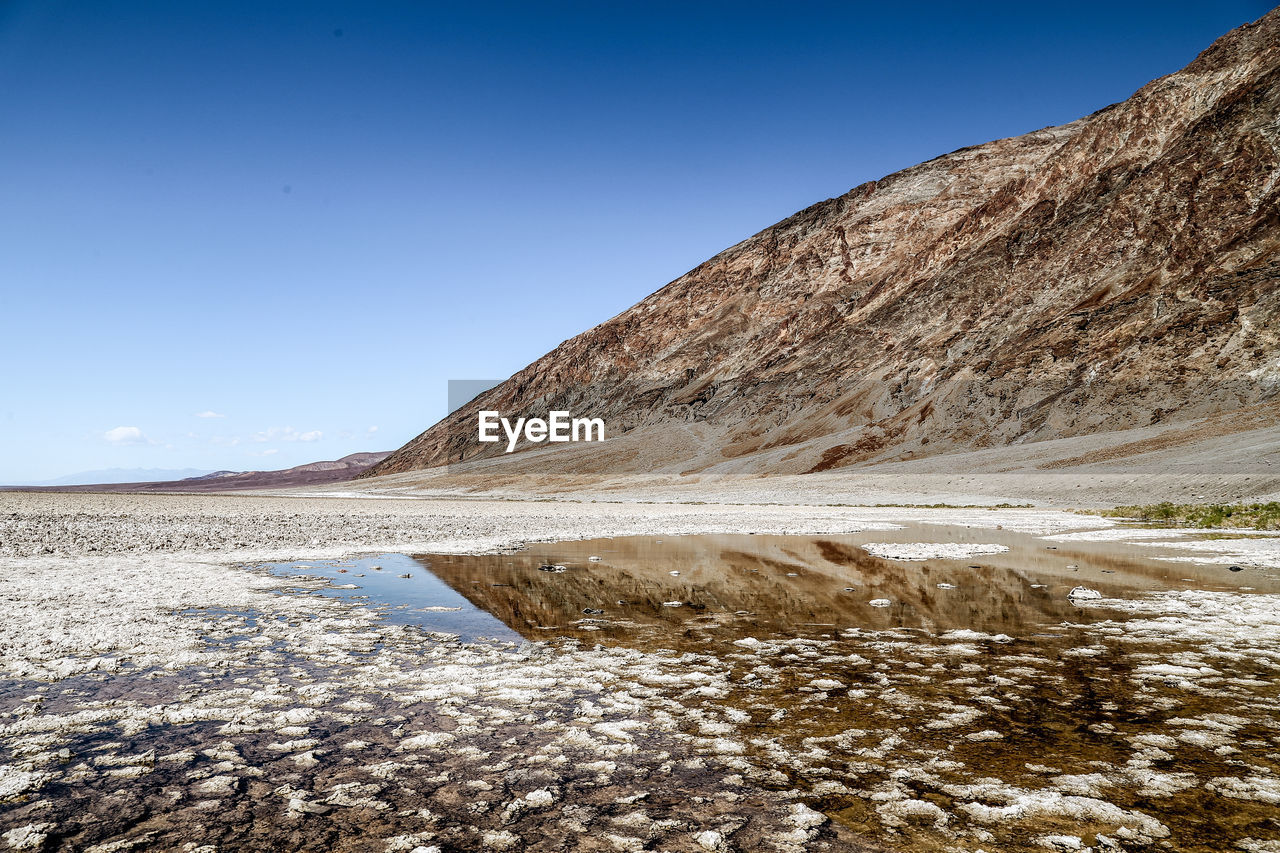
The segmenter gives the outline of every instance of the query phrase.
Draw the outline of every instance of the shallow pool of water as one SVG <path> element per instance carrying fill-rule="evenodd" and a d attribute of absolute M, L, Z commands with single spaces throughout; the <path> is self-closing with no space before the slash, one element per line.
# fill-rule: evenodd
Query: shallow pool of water
<path fill-rule="evenodd" d="M 382 607 L 388 618 L 462 635 L 572 642 L 685 654 L 688 670 L 655 676 L 654 686 L 685 709 L 668 720 L 697 752 L 716 756 L 762 787 L 803 792 L 808 802 L 861 834 L 918 849 L 954 849 L 957 842 L 1003 850 L 1053 849 L 1053 837 L 1076 838 L 1085 846 L 1206 851 L 1280 840 L 1280 726 L 1280 648 L 1275 600 L 1280 582 L 1266 570 L 1159 561 L 1162 549 L 1103 542 L 1059 542 L 1000 530 L 920 525 L 848 536 L 740 536 L 639 537 L 535 545 L 516 553 L 479 556 L 430 555 L 274 566 L 275 574 L 321 577 L 361 588 L 323 591 Z M 964 559 L 884 560 L 863 546 L 932 542 L 1008 549 Z M 1068 597 L 1075 586 L 1098 591 L 1100 604 Z M 710 677 L 728 667 L 727 681 Z"/>
<path fill-rule="evenodd" d="M 1057 542 L 1007 531 L 916 524 L 902 529 L 841 536 L 770 536 L 724 535 L 619 538 L 533 545 L 517 553 L 475 556 L 387 554 L 342 562 L 310 561 L 270 565 L 276 577 L 324 578 L 332 583 L 318 593 L 362 602 L 383 612 L 389 620 L 471 638 L 544 640 L 563 635 L 607 644 L 680 646 L 705 633 L 728 642 L 747 636 L 804 637 L 850 628 L 875 629 L 913 628 L 933 632 L 966 629 L 998 634 L 1026 633 L 1067 621 L 1086 623 L 1113 618 L 1115 614 L 1073 601 L 1067 593 L 1082 585 L 1110 599 L 1181 590 L 1280 594 L 1280 580 L 1266 570 L 1229 571 L 1227 566 L 1158 561 L 1161 550 L 1106 542 Z M 962 559 L 898 560 L 875 557 L 863 546 L 924 542 L 999 546 L 1009 550 Z"/>
<path fill-rule="evenodd" d="M 274 576 L 284 579 L 294 578 L 302 580 L 325 579 L 331 583 L 314 590 L 315 594 L 357 602 L 377 610 L 388 620 L 395 623 L 417 625 L 430 632 L 455 635 L 466 641 L 492 640 L 519 641 L 521 636 L 491 614 L 473 604 L 430 569 L 429 563 L 401 554 L 383 554 L 375 556 L 337 561 L 309 561 L 267 564 L 264 568 Z"/>

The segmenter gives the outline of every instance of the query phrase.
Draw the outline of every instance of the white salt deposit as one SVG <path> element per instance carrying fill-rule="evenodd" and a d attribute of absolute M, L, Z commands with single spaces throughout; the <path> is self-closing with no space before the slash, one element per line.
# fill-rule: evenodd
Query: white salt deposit
<path fill-rule="evenodd" d="M 899 827 L 914 823 L 927 824 L 939 829 L 947 825 L 950 819 L 949 815 L 940 807 L 928 801 L 915 799 L 905 799 L 888 802 L 877 806 L 876 810 L 882 822 L 889 827 Z"/>
<path fill-rule="evenodd" d="M 1183 557 L 1160 556 L 1158 559 L 1219 565 L 1239 564 L 1246 566 L 1269 568 L 1280 568 L 1280 536 L 1260 536 L 1246 539 L 1222 539 L 1183 541 L 1163 543 L 1165 547 L 1194 552 L 1194 554 Z"/>
<path fill-rule="evenodd" d="M 707 830 L 700 833 L 695 836 L 695 841 L 701 849 L 708 851 L 716 851 L 721 849 L 724 842 L 724 838 L 722 834 L 713 830 Z"/>
<path fill-rule="evenodd" d="M 51 823 L 44 822 L 24 825 L 6 832 L 1 836 L 10 849 L 17 850 L 39 850 L 44 846 L 48 833 L 56 827 Z"/>
<path fill-rule="evenodd" d="M 976 556 L 1002 553 L 1010 550 L 1008 546 L 996 544 L 928 543 L 870 543 L 862 546 L 864 550 L 876 557 L 904 561 L 922 561 L 932 559 L 968 559 Z"/>
<path fill-rule="evenodd" d="M 1142 528 L 1113 526 L 1108 528 L 1050 534 L 1040 537 L 1047 540 L 1062 542 L 1137 542 L 1145 540 L 1174 540 L 1186 537 L 1190 532 L 1184 529 L 1166 528 Z"/>
<path fill-rule="evenodd" d="M 532 644 L 520 650 L 437 643 L 349 602 L 272 593 L 273 580 L 215 563 L 289 557 L 303 531 L 248 522 L 228 539 L 267 537 L 260 551 L 177 554 L 135 552 L 1 558 L 7 612 L 0 613 L 1 671 L 58 688 L 56 679 L 147 671 L 160 689 L 182 677 L 181 703 L 141 695 L 98 701 L 88 696 L 47 712 L 38 700 L 0 721 L 0 737 L 13 756 L 0 771 L 0 792 L 36 793 L 49 781 L 95 784 L 116 771 L 190 774 L 173 789 L 213 814 L 257 789 L 261 772 L 293 779 L 271 797 L 302 827 L 339 820 L 344 809 L 367 809 L 391 821 L 411 785 L 462 791 L 482 828 L 444 840 L 449 820 L 418 806 L 400 816 L 432 829 L 394 836 L 408 853 L 447 849 L 521 849 L 532 836 L 513 822 L 547 815 L 548 825 L 617 849 L 751 849 L 737 833 L 735 797 L 747 792 L 776 813 L 778 830 L 759 849 L 821 849 L 826 816 L 762 792 L 762 783 L 798 799 L 797 778 L 831 796 L 861 796 L 899 839 L 943 838 L 956 849 L 1002 849 L 1006 839 L 1071 838 L 1072 824 L 1090 824 L 1128 850 L 1169 837 L 1160 819 L 1108 801 L 1131 792 L 1158 799 L 1210 782 L 1222 802 L 1271 804 L 1277 790 L 1260 770 L 1217 763 L 1213 779 L 1150 765 L 1207 749 L 1248 749 L 1243 732 L 1260 724 L 1259 708 L 1249 704 L 1280 666 L 1280 609 L 1272 597 L 1225 594 L 1157 595 L 1134 601 L 1092 600 L 1086 606 L 1113 610 L 1129 620 L 1068 627 L 1082 636 L 1068 667 L 1091 666 L 1093 656 L 1122 656 L 1135 712 L 1178 701 L 1170 682 L 1191 684 L 1200 703 L 1219 692 L 1231 699 L 1235 721 L 1199 708 L 1169 722 L 1169 735 L 1138 734 L 1136 717 L 1090 727 L 1138 763 L 1094 767 L 1046 754 L 1040 791 L 998 781 L 1006 769 L 972 758 L 999 755 L 1019 742 L 1006 723 L 1037 687 L 1065 685 L 1062 660 L 1020 651 L 1008 635 L 965 629 L 934 635 L 918 628 L 831 630 L 829 637 L 737 641 L 725 649 L 674 653 Z M 437 520 L 420 551 L 473 550 L 509 545 L 531 527 L 555 535 L 584 535 L 574 513 L 600 512 L 611 533 L 650 523 L 670 529 L 671 519 L 631 521 L 630 509 L 557 507 L 534 524 L 486 520 L 505 508 L 486 505 L 446 533 Z M 738 523 L 770 531 L 865 527 L 866 510 L 767 508 L 716 508 L 687 522 L 691 531 Z M 667 784 L 675 771 L 704 774 L 706 799 L 670 827 L 643 800 L 645 789 Z M 942 511 L 928 520 L 1059 531 L 1091 521 L 1064 514 Z M 637 805 L 614 814 L 635 826 L 612 825 L 561 787 L 568 767 L 587 774 L 590 785 L 627 794 Z M 221 728 L 211 741 L 167 746 L 158 759 L 131 740 L 158 727 L 207 721 Z M 300 758 L 323 774 L 340 763 L 357 781 L 324 777 L 315 791 L 302 790 Z M 359 534 L 366 554 L 402 535 L 403 525 L 387 525 L 385 539 Z M 133 522 L 113 517 L 100 535 L 119 537 Z M 109 747 L 91 756 L 78 752 L 86 737 Z M 845 709 L 858 729 L 828 726 Z M 34 816 L 13 830 L 46 831 Z M 0 537 L 0 551 L 29 540 Z M 351 546 L 307 548 L 333 556 Z M 941 738 L 956 751 L 939 752 L 932 739 Z"/>
<path fill-rule="evenodd" d="M 0 765 L 0 801 L 11 799 L 36 788 L 47 778 L 45 773 L 21 770 L 9 765 Z"/>

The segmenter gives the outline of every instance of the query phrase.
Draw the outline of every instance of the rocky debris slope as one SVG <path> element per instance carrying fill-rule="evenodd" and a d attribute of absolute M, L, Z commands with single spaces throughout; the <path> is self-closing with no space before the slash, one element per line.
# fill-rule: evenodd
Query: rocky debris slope
<path fill-rule="evenodd" d="M 606 420 L 612 440 L 603 445 L 559 445 L 538 464 L 553 470 L 588 473 L 630 471 L 792 473 L 1135 427 L 1261 405 L 1264 419 L 1274 422 L 1280 383 L 1280 215 L 1280 16 L 1279 10 L 1225 35 L 1182 70 L 1146 85 L 1128 100 L 1066 125 L 956 151 L 817 204 L 728 249 L 614 318 L 572 339 L 415 438 L 368 473 L 387 475 L 502 452 L 475 441 L 476 411 L 493 408 L 512 418 L 561 409 Z"/>

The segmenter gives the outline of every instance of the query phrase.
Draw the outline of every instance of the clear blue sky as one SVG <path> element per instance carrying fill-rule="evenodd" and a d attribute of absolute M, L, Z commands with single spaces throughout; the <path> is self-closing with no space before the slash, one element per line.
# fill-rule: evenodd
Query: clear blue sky
<path fill-rule="evenodd" d="M 1117 2 L 941 4 L 716 3 L 146 2 L 0 1 L 0 482 L 31 481 L 105 467 L 271 468 L 401 444 L 445 413 L 447 379 L 503 377 L 725 248 L 806 205 L 952 149 L 1071 120 L 1126 97 L 1152 78 L 1176 70 L 1225 31 L 1268 11 L 1260 2 Z"/>

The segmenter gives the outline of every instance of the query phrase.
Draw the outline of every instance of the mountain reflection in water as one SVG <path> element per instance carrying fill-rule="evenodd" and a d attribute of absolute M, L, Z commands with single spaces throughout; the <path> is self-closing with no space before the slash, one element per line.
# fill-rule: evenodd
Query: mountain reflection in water
<path fill-rule="evenodd" d="M 790 792 L 862 837 L 882 839 L 919 851 L 953 850 L 961 839 L 1009 852 L 1044 849 L 1043 836 L 1080 837 L 1082 844 L 1146 850 L 1155 843 L 1189 853 L 1280 840 L 1273 804 L 1280 683 L 1280 636 L 1272 596 L 1280 585 L 1266 570 L 1159 560 L 1187 553 L 1161 545 L 1051 540 L 999 529 L 923 524 L 842 536 L 716 536 L 636 537 L 533 545 L 514 554 L 385 556 L 338 565 L 275 567 L 289 576 L 301 569 L 352 582 L 318 592 L 360 599 L 396 621 L 463 636 L 575 642 L 650 653 L 664 663 L 618 693 L 619 701 L 645 703 L 644 720 L 762 788 Z M 1003 546 L 1009 550 L 968 559 L 883 560 L 862 547 L 886 542 Z M 1067 596 L 1078 585 L 1110 600 L 1083 607 Z"/>
<path fill-rule="evenodd" d="M 1191 588 L 1229 590 L 1247 582 L 1260 589 L 1268 584 L 1265 578 L 1236 576 L 1221 568 L 1155 561 L 1136 548 L 1108 543 L 1054 544 L 1028 535 L 995 530 L 921 525 L 898 531 L 839 536 L 774 536 L 712 535 L 665 538 L 636 537 L 534 545 L 518 553 L 476 556 L 434 555 L 417 558 L 435 575 L 472 603 L 530 641 L 565 635 L 613 645 L 667 646 L 710 633 L 728 640 L 749 636 L 794 637 L 818 635 L 845 628 L 915 628 L 937 633 L 962 628 L 992 633 L 1023 633 L 1038 626 L 1112 618 L 1109 612 L 1078 607 L 1066 597 L 1070 589 L 1082 584 L 1110 597 L 1129 597 L 1147 590 Z M 873 556 L 861 547 L 866 542 L 924 542 L 1003 544 L 1010 551 L 968 559 L 889 560 Z M 565 565 L 562 574 L 537 571 L 545 564 Z M 876 599 L 889 600 L 889 606 L 871 606 Z"/>

